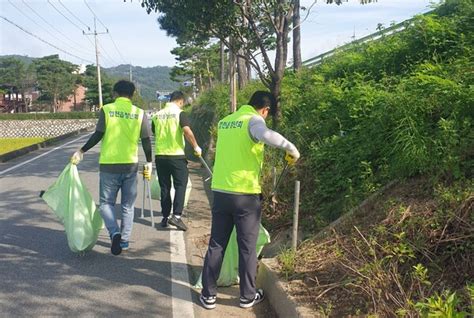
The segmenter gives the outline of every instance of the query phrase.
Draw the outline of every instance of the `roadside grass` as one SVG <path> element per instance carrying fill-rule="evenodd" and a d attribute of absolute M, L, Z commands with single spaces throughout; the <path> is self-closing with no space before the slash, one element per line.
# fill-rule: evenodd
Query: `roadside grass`
<path fill-rule="evenodd" d="M 280 271 L 288 281 L 288 289 L 297 302 L 307 304 L 317 312 L 325 312 L 328 307 L 332 316 L 339 317 L 357 315 L 387 317 L 469 317 L 472 313 L 474 302 L 474 287 L 472 279 L 474 271 L 472 260 L 474 256 L 474 181 L 467 179 L 446 182 L 434 181 L 426 177 L 418 177 L 402 181 L 382 195 L 336 225 L 324 235 L 318 235 L 303 242 L 294 255 L 285 250 L 279 255 Z"/>
<path fill-rule="evenodd" d="M 27 138 L 1 138 L 0 141 L 0 155 L 29 146 L 35 144 L 42 142 L 48 139 L 49 138 L 39 137 L 31 137 Z"/>

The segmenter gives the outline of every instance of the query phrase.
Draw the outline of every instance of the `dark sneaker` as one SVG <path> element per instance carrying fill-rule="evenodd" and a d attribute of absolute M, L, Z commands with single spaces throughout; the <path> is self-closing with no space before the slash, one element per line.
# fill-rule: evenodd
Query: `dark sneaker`
<path fill-rule="evenodd" d="M 181 218 L 178 218 L 174 216 L 173 216 L 168 220 L 169 224 L 170 224 L 177 227 L 180 230 L 185 231 L 187 230 L 187 226 L 184 223 Z"/>
<path fill-rule="evenodd" d="M 162 225 L 160 226 L 164 228 L 168 227 L 168 219 L 167 217 L 163 217 L 160 224 Z"/>
<path fill-rule="evenodd" d="M 125 251 L 129 249 L 129 242 L 127 241 L 121 241 L 120 244 L 121 249 L 122 247 L 122 251 Z"/>
<path fill-rule="evenodd" d="M 121 233 L 117 232 L 113 234 L 112 235 L 111 240 L 112 238 L 111 253 L 114 255 L 118 255 L 122 252 L 121 241 Z"/>
<path fill-rule="evenodd" d="M 240 298 L 240 307 L 243 308 L 248 308 L 252 307 L 257 304 L 263 301 L 264 299 L 264 293 L 262 289 L 257 289 L 255 297 L 253 300 L 249 300 L 245 298 L 241 297 Z"/>
<path fill-rule="evenodd" d="M 212 296 L 206 297 L 201 294 L 199 298 L 200 301 L 204 308 L 208 309 L 212 309 L 216 308 L 216 296 Z"/>

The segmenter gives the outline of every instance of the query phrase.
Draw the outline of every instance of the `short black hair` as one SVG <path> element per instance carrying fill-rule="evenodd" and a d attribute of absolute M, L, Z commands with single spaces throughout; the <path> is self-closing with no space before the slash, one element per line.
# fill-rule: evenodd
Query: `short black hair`
<path fill-rule="evenodd" d="M 122 97 L 133 97 L 135 91 L 135 87 L 134 83 L 131 82 L 126 80 L 120 80 L 113 86 L 113 91 Z"/>
<path fill-rule="evenodd" d="M 170 102 L 181 100 L 185 101 L 185 96 L 183 92 L 181 91 L 175 91 L 171 93 L 170 98 Z"/>
<path fill-rule="evenodd" d="M 266 107 L 270 107 L 270 114 L 274 114 L 276 110 L 276 101 L 274 97 L 270 92 L 266 91 L 256 91 L 252 96 L 250 99 L 249 104 L 258 110 Z"/>

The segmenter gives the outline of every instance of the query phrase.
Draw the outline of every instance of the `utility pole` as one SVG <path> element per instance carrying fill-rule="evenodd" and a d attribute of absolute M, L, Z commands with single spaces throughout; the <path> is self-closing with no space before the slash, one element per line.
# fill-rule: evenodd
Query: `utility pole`
<path fill-rule="evenodd" d="M 130 61 L 129 76 L 129 81 L 132 82 L 132 65 Z"/>
<path fill-rule="evenodd" d="M 99 60 L 99 59 L 98 39 L 97 35 L 102 34 L 106 34 L 108 33 L 108 29 L 104 32 L 98 33 L 96 27 L 96 17 L 94 14 L 94 32 L 92 33 L 86 33 L 83 31 L 84 36 L 85 35 L 94 35 L 95 39 L 96 62 L 97 70 L 98 87 L 99 99 L 99 108 L 102 108 L 103 104 L 102 93 L 101 80 L 101 76 Z"/>

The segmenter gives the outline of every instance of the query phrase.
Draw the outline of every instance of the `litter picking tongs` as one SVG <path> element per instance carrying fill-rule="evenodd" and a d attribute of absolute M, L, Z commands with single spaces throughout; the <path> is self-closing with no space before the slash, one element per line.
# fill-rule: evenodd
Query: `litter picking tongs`
<path fill-rule="evenodd" d="M 213 174 L 212 171 L 202 156 L 199 156 L 199 159 L 202 164 L 205 168 L 209 174 L 209 176 L 203 181 L 207 181 L 212 178 Z"/>
<path fill-rule="evenodd" d="M 144 218 L 144 212 L 146 197 L 146 193 L 148 194 L 150 211 L 151 221 L 151 225 L 154 229 L 155 225 L 154 220 L 154 214 L 152 205 L 151 186 L 149 181 L 147 180 L 142 171 L 143 177 L 143 199 L 141 211 L 141 218 Z"/>
<path fill-rule="evenodd" d="M 288 170 L 289 165 L 287 161 L 285 164 L 285 165 L 274 186 L 271 193 L 271 200 L 274 204 L 278 203 L 276 196 L 277 189 L 282 180 L 284 175 L 285 175 Z"/>

